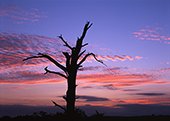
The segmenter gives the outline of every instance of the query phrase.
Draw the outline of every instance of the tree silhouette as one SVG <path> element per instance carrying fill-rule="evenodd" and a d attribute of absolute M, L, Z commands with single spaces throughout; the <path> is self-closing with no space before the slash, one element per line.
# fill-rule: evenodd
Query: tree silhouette
<path fill-rule="evenodd" d="M 102 61 L 97 59 L 95 54 L 93 53 L 89 53 L 85 54 L 86 50 L 81 51 L 83 50 L 81 49 L 89 44 L 87 43 L 83 44 L 83 41 L 88 30 L 92 25 L 92 23 L 88 22 L 87 22 L 84 27 L 82 34 L 80 38 L 77 38 L 76 45 L 73 47 L 71 47 L 69 43 L 61 36 L 63 35 L 58 36 L 63 42 L 66 47 L 71 51 L 69 52 L 62 52 L 66 60 L 65 65 L 65 66 L 61 64 L 50 56 L 51 55 L 40 53 L 39 52 L 36 56 L 32 56 L 25 59 L 23 61 L 35 58 L 45 58 L 52 62 L 56 66 L 64 72 L 64 73 L 57 72 L 49 70 L 48 67 L 45 67 L 46 74 L 47 73 L 51 73 L 56 74 L 67 79 L 67 89 L 66 96 L 63 96 L 66 102 L 66 108 L 65 108 L 62 106 L 53 101 L 52 102 L 57 106 L 64 110 L 65 112 L 69 114 L 73 114 L 75 111 L 76 92 L 76 81 L 77 73 L 79 69 L 89 56 L 93 56 L 95 60 L 103 64 L 103 62 Z"/>

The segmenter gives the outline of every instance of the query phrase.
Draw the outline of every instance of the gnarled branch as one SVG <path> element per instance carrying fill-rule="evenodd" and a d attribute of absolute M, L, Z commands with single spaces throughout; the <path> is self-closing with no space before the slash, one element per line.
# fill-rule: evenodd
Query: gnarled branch
<path fill-rule="evenodd" d="M 101 63 L 106 66 L 103 62 L 102 60 L 97 59 L 96 55 L 93 53 L 89 53 L 85 55 L 82 60 L 78 63 L 78 67 L 82 66 L 81 65 L 89 56 L 93 56 L 95 60 Z"/>
<path fill-rule="evenodd" d="M 87 43 L 83 45 L 81 46 L 84 47 L 88 45 L 88 43 Z"/>
<path fill-rule="evenodd" d="M 66 67 L 65 67 L 55 60 L 50 56 L 46 54 L 38 53 L 38 56 L 32 56 L 22 60 L 24 61 L 35 58 L 47 58 L 49 60 L 62 70 L 67 74 L 67 70 Z"/>
<path fill-rule="evenodd" d="M 63 46 L 65 46 L 72 50 L 72 48 L 67 42 L 67 40 L 66 42 L 62 36 L 61 34 L 60 36 L 58 36 L 64 43 L 65 45 Z"/>
<path fill-rule="evenodd" d="M 52 71 L 48 70 L 48 67 L 45 67 L 44 70 L 46 71 L 45 74 L 50 73 L 56 74 L 63 77 L 67 79 L 67 76 L 59 72 Z"/>
<path fill-rule="evenodd" d="M 81 48 L 87 45 L 87 43 L 83 45 L 82 46 L 83 40 L 86 34 L 88 29 L 92 26 L 92 22 L 90 25 L 90 22 L 87 22 L 84 27 L 83 32 L 80 38 L 78 38 L 76 43 L 76 47 L 78 54 L 80 52 Z"/>
<path fill-rule="evenodd" d="M 92 26 L 92 22 L 91 25 L 89 21 L 85 24 L 83 31 L 82 36 L 81 34 L 80 40 L 83 40 L 86 34 L 88 29 Z"/>
<path fill-rule="evenodd" d="M 84 54 L 86 50 L 85 50 L 81 52 L 78 57 L 79 58 Z"/>
<path fill-rule="evenodd" d="M 66 108 L 65 108 L 62 106 L 58 104 L 52 100 L 51 100 L 54 105 L 62 109 L 62 111 L 63 109 L 65 113 L 66 112 Z"/>

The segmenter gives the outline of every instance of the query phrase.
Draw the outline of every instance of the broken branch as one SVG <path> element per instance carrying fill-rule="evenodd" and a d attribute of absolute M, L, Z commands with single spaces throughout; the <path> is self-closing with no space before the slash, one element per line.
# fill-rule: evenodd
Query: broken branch
<path fill-rule="evenodd" d="M 47 69 L 49 67 L 45 67 L 44 71 L 45 70 L 46 71 L 45 74 L 50 73 L 56 74 L 63 77 L 67 79 L 67 76 L 59 72 L 51 71 Z"/>
<path fill-rule="evenodd" d="M 38 56 L 32 56 L 22 60 L 24 61 L 35 58 L 47 58 L 49 60 L 62 70 L 67 74 L 67 70 L 66 67 L 65 67 L 55 60 L 50 56 L 46 54 L 38 53 Z"/>
<path fill-rule="evenodd" d="M 83 59 L 79 62 L 78 67 L 80 67 L 83 62 L 90 56 L 93 56 L 95 60 L 101 63 L 106 66 L 103 62 L 102 60 L 97 59 L 96 55 L 93 53 L 89 53 L 85 55 Z"/>
<path fill-rule="evenodd" d="M 65 46 L 72 50 L 72 48 L 67 42 L 67 40 L 66 42 L 62 36 L 61 34 L 60 36 L 58 36 L 63 42 L 65 45 L 63 46 Z"/>
<path fill-rule="evenodd" d="M 66 112 L 66 109 L 62 106 L 58 104 L 52 100 L 51 100 L 54 105 L 60 108 Z"/>
<path fill-rule="evenodd" d="M 81 52 L 78 57 L 79 58 L 84 54 L 86 50 L 85 50 Z"/>
<path fill-rule="evenodd" d="M 83 45 L 81 46 L 84 47 L 88 45 L 88 43 L 87 43 Z"/>
<path fill-rule="evenodd" d="M 86 34 L 88 29 L 92 26 L 92 22 L 91 25 L 89 21 L 85 24 L 82 35 L 80 38 L 80 40 L 83 40 Z"/>

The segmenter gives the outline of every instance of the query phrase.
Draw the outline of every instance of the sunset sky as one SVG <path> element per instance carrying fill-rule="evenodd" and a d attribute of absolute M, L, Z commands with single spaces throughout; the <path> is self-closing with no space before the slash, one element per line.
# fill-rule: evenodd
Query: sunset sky
<path fill-rule="evenodd" d="M 77 94 L 80 98 L 76 102 L 76 106 L 87 106 L 105 108 L 109 108 L 109 110 L 130 108 L 136 106 L 157 106 L 158 114 L 170 111 L 163 108 L 170 106 L 170 19 L 170 0 L 0 0 L 0 106 L 18 105 L 37 106 L 52 106 L 51 99 L 62 105 L 66 105 L 64 101 L 61 97 L 65 95 L 66 87 L 66 80 L 56 75 L 50 74 L 44 75 L 44 69 L 47 65 L 51 70 L 61 71 L 46 59 L 34 59 L 23 62 L 22 60 L 27 57 L 35 55 L 40 52 L 49 54 L 64 65 L 64 58 L 61 53 L 65 48 L 62 42 L 57 36 L 61 34 L 73 46 L 78 38 L 81 34 L 85 24 L 88 20 L 93 23 L 85 38 L 84 43 L 88 42 L 90 44 L 86 47 L 87 53 L 92 52 L 108 66 L 105 66 L 97 62 L 93 58 L 89 58 L 85 64 L 83 69 L 79 71 L 77 78 Z M 159 113 L 159 108 L 161 109 Z"/>

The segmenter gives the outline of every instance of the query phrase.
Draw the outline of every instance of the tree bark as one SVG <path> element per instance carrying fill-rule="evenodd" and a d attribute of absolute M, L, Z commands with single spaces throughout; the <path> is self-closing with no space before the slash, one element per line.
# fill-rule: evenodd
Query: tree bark
<path fill-rule="evenodd" d="M 78 56 L 79 52 L 75 49 L 73 49 L 71 55 L 71 60 L 70 64 L 71 63 L 69 68 L 68 69 L 68 73 L 69 75 L 67 81 L 68 86 L 66 94 L 66 102 L 67 104 L 66 103 L 67 112 L 70 116 L 71 115 L 75 112 L 75 108 L 76 94 L 76 84 L 77 70 L 78 70 L 77 67 Z"/>
<path fill-rule="evenodd" d="M 67 102 L 66 106 L 67 112 L 69 114 L 73 114 L 75 110 L 75 106 L 76 92 L 76 78 L 74 76 L 70 76 L 68 80 L 68 87 L 66 95 L 66 104 Z"/>

